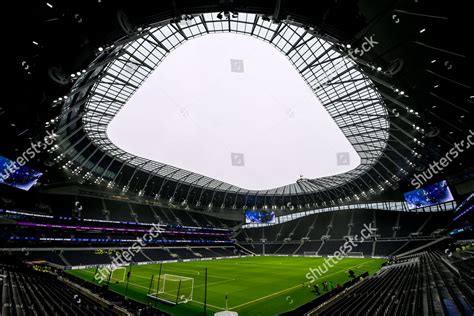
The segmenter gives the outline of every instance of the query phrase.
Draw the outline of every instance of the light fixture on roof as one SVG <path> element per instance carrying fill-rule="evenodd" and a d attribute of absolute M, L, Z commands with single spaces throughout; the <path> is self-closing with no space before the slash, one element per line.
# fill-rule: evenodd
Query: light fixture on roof
<path fill-rule="evenodd" d="M 422 29 L 418 32 L 422 33 L 426 31 L 426 29 L 424 28 Z"/>
<path fill-rule="evenodd" d="M 53 8 L 53 5 L 47 2 L 46 1 L 46 5 L 50 8 Z"/>

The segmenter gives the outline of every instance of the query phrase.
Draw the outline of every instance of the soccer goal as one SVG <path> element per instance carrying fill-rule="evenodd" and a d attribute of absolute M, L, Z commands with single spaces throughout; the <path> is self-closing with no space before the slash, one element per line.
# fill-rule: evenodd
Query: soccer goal
<path fill-rule="evenodd" d="M 126 276 L 127 270 L 126 272 L 126 267 L 116 267 L 115 269 L 111 270 L 109 270 L 111 275 L 109 277 L 108 275 L 108 279 L 110 280 L 110 283 L 118 283 L 125 282 Z"/>
<path fill-rule="evenodd" d="M 306 258 L 306 256 L 310 257 L 313 256 L 317 256 L 317 252 L 309 252 L 305 251 L 303 254 Z"/>
<path fill-rule="evenodd" d="M 194 278 L 177 275 L 167 274 L 160 275 L 154 275 L 151 280 L 150 285 L 148 296 L 152 298 L 166 302 L 173 305 L 186 303 L 192 301 L 193 297 L 194 283 Z"/>
<path fill-rule="evenodd" d="M 347 255 L 347 257 L 360 258 L 364 258 L 364 253 L 362 252 L 348 252 Z"/>

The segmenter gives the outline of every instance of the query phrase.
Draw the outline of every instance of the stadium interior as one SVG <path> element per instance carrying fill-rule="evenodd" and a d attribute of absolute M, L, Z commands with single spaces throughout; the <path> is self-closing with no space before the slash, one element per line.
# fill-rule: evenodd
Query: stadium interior
<path fill-rule="evenodd" d="M 160 1 L 70 0 L 39 0 L 26 3 L 17 0 L 4 14 L 5 26 L 6 77 L 0 113 L 0 315 L 224 315 L 473 315 L 474 295 L 474 119 L 473 62 L 469 34 L 472 27 L 469 5 L 464 1 L 386 0 L 334 0 L 297 2 L 285 0 L 164 0 Z"/>

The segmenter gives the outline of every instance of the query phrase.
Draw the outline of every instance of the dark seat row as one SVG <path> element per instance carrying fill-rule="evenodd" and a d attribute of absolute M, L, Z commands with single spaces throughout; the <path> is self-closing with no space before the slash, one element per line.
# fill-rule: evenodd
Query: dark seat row
<path fill-rule="evenodd" d="M 319 315 L 472 315 L 472 291 L 467 291 L 469 287 L 463 286 L 464 281 L 456 276 L 441 258 L 440 252 L 425 252 L 399 260 L 393 265 L 386 268 L 376 275 L 364 281 L 358 286 L 341 295 L 338 300 L 318 311 Z"/>
<path fill-rule="evenodd" d="M 19 316 L 28 315 L 97 315 L 101 316 L 112 315 L 116 314 L 107 308 L 100 305 L 58 279 L 57 276 L 44 272 L 33 271 L 19 266 L 1 265 L 2 282 L 1 284 L 2 294 L 2 315 L 15 315 Z"/>

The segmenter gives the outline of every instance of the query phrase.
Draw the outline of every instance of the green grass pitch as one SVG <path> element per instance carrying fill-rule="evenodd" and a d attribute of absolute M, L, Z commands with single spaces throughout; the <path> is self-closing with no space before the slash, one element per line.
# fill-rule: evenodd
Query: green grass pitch
<path fill-rule="evenodd" d="M 216 312 L 225 310 L 225 297 L 227 292 L 228 300 L 228 309 L 235 311 L 244 316 L 272 315 L 291 310 L 315 298 L 306 275 L 310 268 L 314 268 L 323 264 L 325 258 L 311 257 L 267 257 L 252 257 L 172 263 L 163 263 L 162 268 L 162 273 L 177 275 L 194 278 L 194 289 L 193 300 L 187 303 L 171 306 L 151 300 L 147 297 L 151 276 L 159 274 L 160 265 L 147 265 L 133 266 L 127 296 L 132 299 L 146 303 L 153 303 L 156 307 L 173 315 L 203 315 L 204 285 L 205 268 L 208 268 L 208 293 L 207 297 L 208 315 L 212 315 Z M 325 280 L 341 284 L 350 280 L 347 274 L 347 270 L 351 269 L 358 274 L 368 271 L 370 275 L 378 271 L 384 259 L 359 258 L 345 258 L 317 280 L 319 284 Z M 73 275 L 92 282 L 95 269 L 86 269 L 69 271 Z M 110 286 L 113 291 L 121 294 L 125 294 L 125 283 L 121 282 L 115 283 L 111 282 Z"/>

